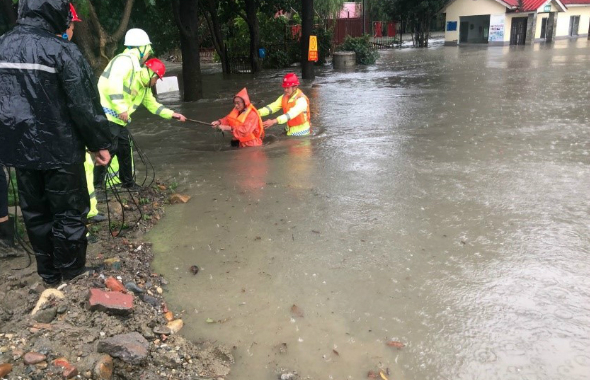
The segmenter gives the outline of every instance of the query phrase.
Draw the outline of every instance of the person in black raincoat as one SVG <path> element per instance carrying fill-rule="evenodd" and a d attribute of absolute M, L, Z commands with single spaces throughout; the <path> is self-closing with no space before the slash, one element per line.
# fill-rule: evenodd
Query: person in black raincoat
<path fill-rule="evenodd" d="M 20 204 L 28 235 L 35 253 L 38 272 L 46 284 L 52 285 L 64 280 L 70 280 L 84 272 L 86 259 L 86 216 L 89 209 L 89 200 L 84 169 L 85 147 L 96 154 L 97 163 L 104 165 L 110 160 L 111 136 L 107 120 L 102 110 L 92 70 L 75 44 L 56 36 L 66 30 L 71 19 L 68 0 L 20 0 L 17 24 L 13 30 L 0 37 L 0 164 L 16 168 Z"/>

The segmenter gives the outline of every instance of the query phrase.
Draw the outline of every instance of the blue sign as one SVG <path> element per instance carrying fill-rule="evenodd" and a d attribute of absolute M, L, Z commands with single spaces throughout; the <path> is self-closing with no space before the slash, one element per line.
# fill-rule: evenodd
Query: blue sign
<path fill-rule="evenodd" d="M 458 22 L 456 21 L 448 21 L 447 24 L 447 31 L 457 31 L 457 26 Z"/>
<path fill-rule="evenodd" d="M 258 51 L 259 58 L 264 59 L 266 56 L 266 49 L 264 48 L 260 48 Z"/>

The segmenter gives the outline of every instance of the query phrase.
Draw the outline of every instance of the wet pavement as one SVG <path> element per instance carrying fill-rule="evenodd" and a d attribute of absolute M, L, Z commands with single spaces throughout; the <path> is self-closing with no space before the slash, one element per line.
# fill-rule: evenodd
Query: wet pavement
<path fill-rule="evenodd" d="M 178 190 L 193 197 L 187 205 L 168 207 L 166 216 L 150 234 L 156 253 L 155 269 L 170 281 L 166 295 L 173 310 L 184 310 L 184 334 L 191 339 L 210 339 L 235 347 L 236 364 L 229 379 L 275 379 L 282 370 L 294 370 L 308 379 L 364 379 L 369 371 L 389 370 L 389 379 L 590 379 L 590 362 L 589 161 L 588 118 L 589 42 L 560 40 L 551 46 L 477 48 L 438 47 L 384 51 L 376 65 L 339 73 L 327 67 L 316 72 L 318 78 L 301 86 L 312 102 L 314 136 L 288 140 L 277 125 L 268 131 L 265 147 L 237 150 L 228 148 L 229 139 L 205 126 L 169 122 L 141 113 L 130 126 L 138 143 L 155 166 L 158 176 L 178 184 Z M 163 96 L 166 102 L 191 118 L 210 122 L 230 112 L 232 96 L 245 86 L 258 107 L 276 99 L 285 70 L 226 77 L 213 71 L 204 76 L 205 100 L 182 105 L 176 95 Z M 390 340 L 406 344 L 400 349 L 386 345 Z M 191 274 L 190 265 L 200 266 L 198 275 Z"/>

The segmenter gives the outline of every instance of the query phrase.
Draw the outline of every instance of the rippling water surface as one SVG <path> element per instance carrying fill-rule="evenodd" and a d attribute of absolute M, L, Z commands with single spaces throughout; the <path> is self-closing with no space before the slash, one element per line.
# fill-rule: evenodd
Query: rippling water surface
<path fill-rule="evenodd" d="M 301 86 L 312 102 L 314 136 L 288 140 L 275 125 L 262 148 L 230 150 L 228 139 L 203 126 L 173 123 L 140 114 L 130 128 L 162 177 L 178 183 L 179 190 L 193 197 L 187 205 L 168 207 L 165 219 L 149 234 L 157 252 L 154 268 L 170 281 L 166 294 L 172 310 L 183 311 L 184 335 L 192 339 L 210 339 L 235 347 L 236 364 L 229 379 L 274 379 L 281 369 L 295 370 L 308 379 L 365 379 L 369 370 L 389 369 L 390 379 L 560 379 L 590 379 L 589 149 L 588 124 L 589 42 L 583 40 L 522 48 L 438 48 L 385 51 L 376 65 L 338 73 L 327 67 L 317 71 L 317 79 Z M 191 118 L 210 121 L 229 113 L 232 96 L 245 86 L 258 106 L 268 103 L 280 95 L 280 78 L 286 71 L 268 72 L 255 76 L 205 75 L 205 100 L 184 105 L 173 95 L 163 99 Z M 390 340 L 403 342 L 406 346 L 400 350 L 385 345 Z M 196 277 L 187 270 L 194 263 L 202 268 Z M 206 324 L 208 317 L 223 323 Z"/>

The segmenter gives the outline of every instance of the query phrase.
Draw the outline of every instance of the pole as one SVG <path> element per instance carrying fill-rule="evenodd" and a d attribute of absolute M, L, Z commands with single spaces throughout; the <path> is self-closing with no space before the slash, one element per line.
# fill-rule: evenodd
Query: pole
<path fill-rule="evenodd" d="M 310 62 L 308 59 L 309 43 L 310 36 L 313 28 L 313 0 L 302 0 L 302 27 L 301 56 L 302 78 L 305 79 L 315 79 L 314 66 L 314 62 Z"/>
<path fill-rule="evenodd" d="M 362 31 L 363 35 L 367 34 L 365 32 L 365 0 L 363 0 L 362 3 Z"/>

